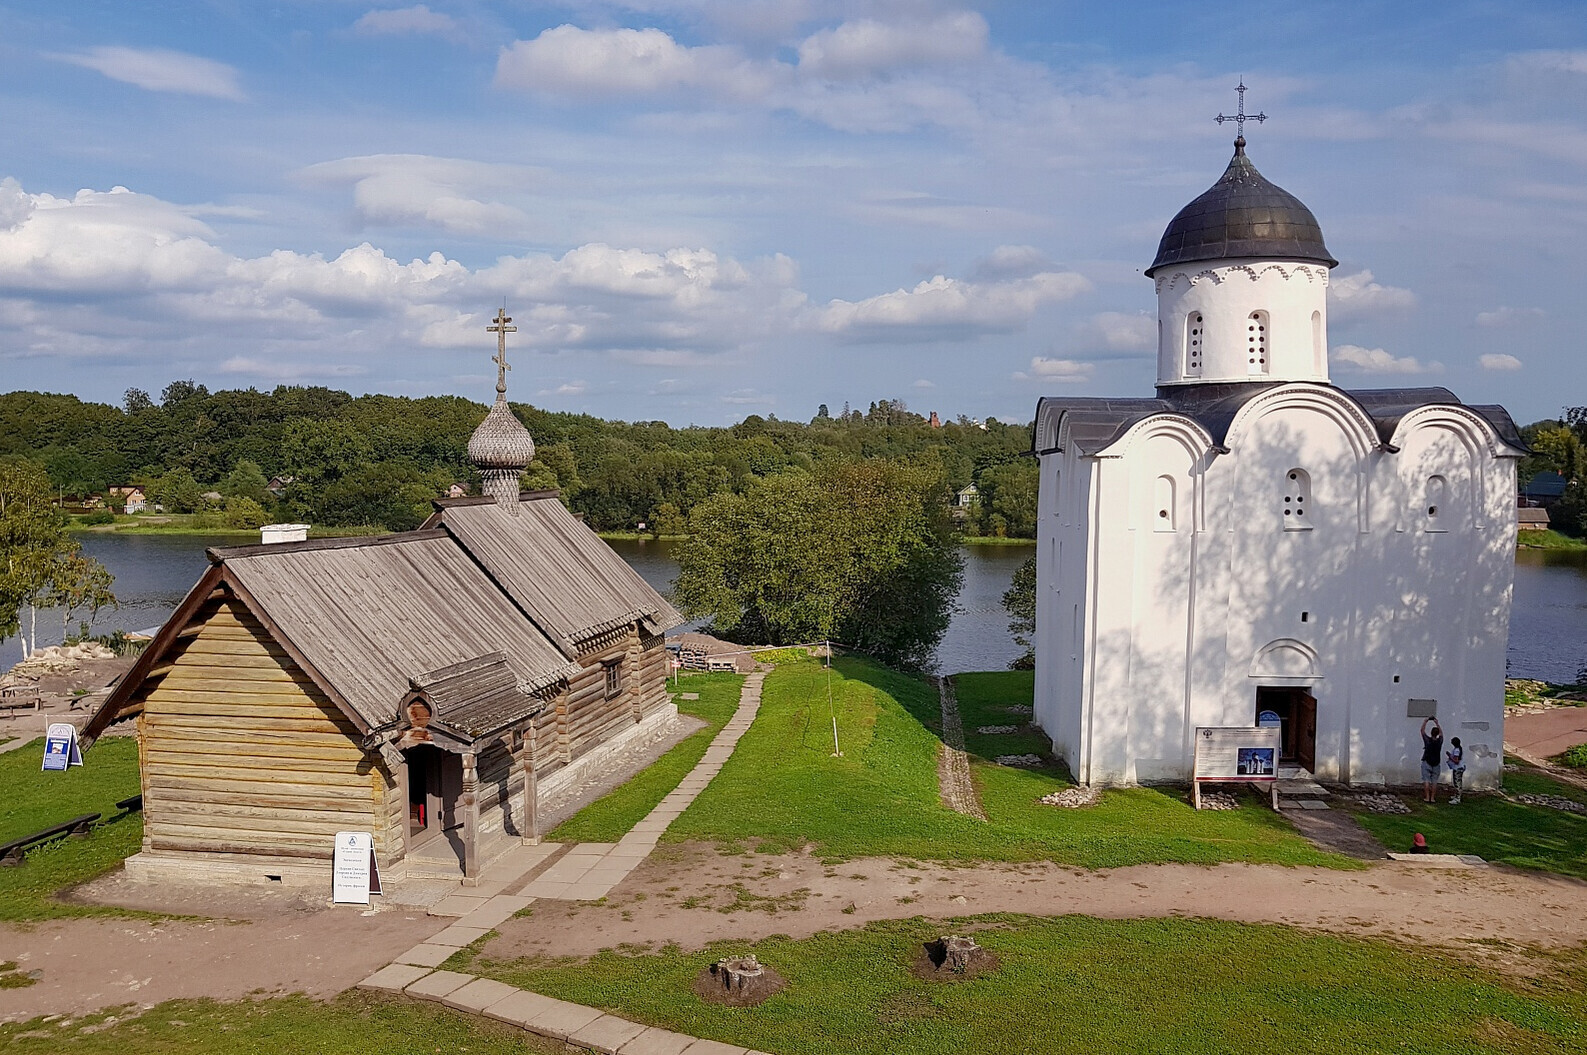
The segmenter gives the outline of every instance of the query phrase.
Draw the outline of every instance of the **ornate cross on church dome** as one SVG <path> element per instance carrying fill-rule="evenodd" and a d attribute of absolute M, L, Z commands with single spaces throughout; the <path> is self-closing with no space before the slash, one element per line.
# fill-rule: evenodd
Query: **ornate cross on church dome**
<path fill-rule="evenodd" d="M 506 372 L 511 368 L 506 359 L 506 334 L 517 331 L 502 307 L 486 330 L 498 336 L 498 351 L 492 361 L 498 366 L 497 395 L 494 404 L 469 440 L 468 453 L 471 462 L 480 470 L 484 491 L 516 513 L 519 481 L 522 472 L 534 457 L 535 447 L 529 432 L 511 411 L 506 402 Z"/>
<path fill-rule="evenodd" d="M 512 368 L 506 361 L 506 333 L 516 332 L 516 327 L 511 324 L 513 318 L 506 316 L 504 306 L 498 312 L 492 324 L 486 327 L 487 331 L 498 334 L 498 354 L 492 360 L 498 367 L 497 393 L 504 396 L 506 389 L 505 373 Z"/>
<path fill-rule="evenodd" d="M 1237 147 L 1244 147 L 1243 124 L 1248 120 L 1253 120 L 1259 123 L 1264 123 L 1268 116 L 1263 112 L 1253 115 L 1246 115 L 1245 110 L 1245 93 L 1248 89 L 1243 83 L 1243 76 L 1236 89 L 1239 101 L 1237 115 L 1226 115 L 1220 112 L 1215 119 L 1220 125 L 1228 121 L 1236 121 L 1237 129 Z"/>

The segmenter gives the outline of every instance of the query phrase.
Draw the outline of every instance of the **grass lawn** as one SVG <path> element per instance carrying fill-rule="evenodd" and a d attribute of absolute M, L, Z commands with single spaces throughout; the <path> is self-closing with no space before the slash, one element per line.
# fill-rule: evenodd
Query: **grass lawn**
<path fill-rule="evenodd" d="M 9 1052 L 56 1052 L 67 1049 L 79 1055 L 256 1055 L 261 1052 L 315 1053 L 319 1055 L 363 1055 L 372 1051 L 399 1055 L 436 1052 L 500 1055 L 564 1050 L 560 1042 L 544 1041 L 497 1022 L 455 1012 L 433 1003 L 351 991 L 325 1004 L 300 996 L 228 1003 L 209 1001 L 170 1001 L 129 1018 L 111 1012 L 0 1026 L 0 1047 Z"/>
<path fill-rule="evenodd" d="M 1041 805 L 1034 800 L 1067 784 L 1056 769 L 1021 770 L 976 759 L 972 769 L 990 820 L 982 823 L 941 806 L 936 771 L 939 707 L 936 690 L 926 681 L 856 657 L 839 658 L 830 678 L 843 758 L 834 758 L 824 668 L 817 659 L 786 657 L 767 678 L 757 719 L 717 778 L 667 831 L 666 840 L 704 839 L 773 852 L 811 844 L 826 858 L 886 855 L 925 860 L 1048 860 L 1095 869 L 1167 861 L 1197 862 L 1246 861 L 1355 867 L 1348 859 L 1318 851 L 1254 797 L 1239 811 L 1196 813 L 1178 789 L 1137 789 L 1109 792 L 1097 806 L 1075 811 Z M 959 693 L 969 726 L 1028 722 L 999 708 L 1031 702 L 1029 674 L 961 675 Z M 976 737 L 971 751 L 1001 753 L 1005 744 L 1025 750 L 1034 742 L 1026 738 Z"/>
<path fill-rule="evenodd" d="M 1476 854 L 1487 861 L 1587 878 L 1587 816 L 1543 807 L 1508 801 L 1496 795 L 1468 794 L 1459 806 L 1448 803 L 1446 786 L 1438 803 L 1430 806 L 1409 798 L 1404 799 L 1414 812 L 1407 815 L 1388 815 L 1356 811 L 1357 820 L 1392 850 L 1409 850 L 1415 832 L 1425 833 L 1432 853 Z M 1525 766 L 1520 771 L 1504 773 L 1504 787 L 1508 794 L 1548 794 L 1587 803 L 1587 791 L 1549 778 L 1533 767 Z"/>
<path fill-rule="evenodd" d="M 7 792 L 0 799 L 0 843 L 9 841 L 86 813 L 100 812 L 107 821 L 118 814 L 114 802 L 139 792 L 137 745 L 132 737 L 106 737 L 85 756 L 85 765 L 62 772 L 41 772 L 42 739 L 0 757 L 0 784 Z M 53 896 L 60 890 L 106 872 L 141 847 L 141 815 L 135 814 L 98 826 L 87 839 L 63 838 L 29 853 L 21 867 L 0 868 L 0 921 L 17 921 L 92 914 L 122 914 L 120 910 L 58 903 Z"/>
<path fill-rule="evenodd" d="M 730 720 L 737 707 L 744 676 L 726 673 L 695 673 L 681 677 L 673 696 L 681 713 L 704 719 L 708 724 L 663 754 L 657 761 L 603 797 L 590 804 L 553 830 L 547 838 L 559 842 L 616 842 L 667 796 L 700 760 L 717 732 Z M 699 694 L 699 700 L 679 699 L 684 692 Z"/>
<path fill-rule="evenodd" d="M 1579 1052 L 1587 1042 L 1586 962 L 1579 951 L 1536 978 L 1513 979 L 1444 956 L 1418 953 L 1385 943 L 1310 934 L 1282 927 L 1197 920 L 1116 921 L 1081 917 L 988 916 L 954 923 L 953 932 L 975 931 L 977 940 L 1001 960 L 997 971 L 957 982 L 921 981 L 908 968 L 921 944 L 943 933 L 943 924 L 920 919 L 878 922 L 863 928 L 798 940 L 775 936 L 750 946 L 760 960 L 787 978 L 790 987 L 755 1008 L 735 1009 L 703 1002 L 689 988 L 697 973 L 723 955 L 745 951 L 742 943 L 720 943 L 696 952 L 629 956 L 609 951 L 583 962 L 549 960 L 489 962 L 477 954 L 468 969 L 552 996 L 601 1007 L 650 1024 L 785 1055 L 844 1053 L 1018 1053 L 1064 1051 L 1093 1053 L 1178 1051 L 1268 1054 L 1303 1037 L 1329 1052 Z"/>
<path fill-rule="evenodd" d="M 1528 548 L 1573 550 L 1587 548 L 1587 539 L 1574 538 L 1553 530 L 1543 531 L 1517 531 L 1517 543 L 1519 547 Z"/>

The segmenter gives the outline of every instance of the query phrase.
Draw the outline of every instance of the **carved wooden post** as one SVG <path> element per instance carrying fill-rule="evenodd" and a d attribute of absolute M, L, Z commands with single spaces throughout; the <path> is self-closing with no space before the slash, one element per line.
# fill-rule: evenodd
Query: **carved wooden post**
<path fill-rule="evenodd" d="M 521 830 L 522 843 L 533 845 L 538 844 L 540 839 L 538 807 L 538 783 L 535 768 L 535 731 L 532 722 L 521 736 L 518 761 L 522 777 L 524 799 Z"/>
<path fill-rule="evenodd" d="M 475 751 L 462 752 L 463 777 L 462 782 L 463 838 L 464 850 L 464 886 L 477 886 L 480 870 L 478 845 L 479 829 L 478 794 L 478 776 Z"/>

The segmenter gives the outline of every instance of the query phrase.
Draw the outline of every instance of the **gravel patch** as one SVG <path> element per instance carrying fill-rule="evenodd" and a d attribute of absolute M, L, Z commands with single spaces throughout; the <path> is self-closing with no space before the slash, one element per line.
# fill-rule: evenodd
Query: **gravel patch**
<path fill-rule="evenodd" d="M 1067 808 L 1083 808 L 1094 804 L 1102 798 L 1102 790 L 1097 787 L 1081 787 L 1077 786 L 1049 794 L 1038 799 L 1039 803 Z"/>
<path fill-rule="evenodd" d="M 996 756 L 995 762 L 1000 765 L 1028 768 L 1041 768 L 1045 763 L 1039 755 L 1031 754 L 1018 754 L 1016 755 L 1004 755 Z"/>
<path fill-rule="evenodd" d="M 981 735 L 1003 735 L 1016 733 L 1020 727 L 1013 725 L 991 725 L 976 728 L 977 733 Z"/>
<path fill-rule="evenodd" d="M 1535 794 L 1525 793 L 1515 796 L 1516 801 L 1531 805 L 1541 806 L 1567 812 L 1579 814 L 1587 814 L 1587 805 L 1564 797 L 1545 794 Z"/>
<path fill-rule="evenodd" d="M 1367 811 L 1382 814 L 1409 814 L 1412 810 L 1397 796 L 1389 794 L 1367 793 L 1353 796 L 1353 800 Z"/>

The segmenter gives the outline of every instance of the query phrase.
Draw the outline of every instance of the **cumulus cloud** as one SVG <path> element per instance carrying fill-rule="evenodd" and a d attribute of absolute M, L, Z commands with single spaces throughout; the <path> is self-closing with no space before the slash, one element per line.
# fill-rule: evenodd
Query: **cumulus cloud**
<path fill-rule="evenodd" d="M 1415 294 L 1409 290 L 1377 283 L 1370 269 L 1333 278 L 1328 287 L 1328 303 L 1330 318 L 1335 321 L 1350 321 L 1389 312 L 1406 310 L 1414 307 L 1417 302 Z"/>
<path fill-rule="evenodd" d="M 1090 333 L 1108 350 L 1119 352 L 1142 352 L 1157 348 L 1157 322 L 1155 317 L 1142 313 L 1103 312 L 1092 317 L 1088 327 Z"/>
<path fill-rule="evenodd" d="M 647 366 L 686 366 L 788 331 L 807 308 L 793 262 L 782 256 L 744 262 L 701 247 L 654 251 L 592 243 L 562 252 L 508 256 L 477 270 L 437 253 L 403 262 L 367 242 L 330 256 L 282 250 L 248 258 L 218 247 L 214 232 L 180 206 L 121 188 L 82 191 L 70 198 L 28 193 L 14 180 L 0 181 L 0 345 L 10 354 L 114 354 L 119 350 L 212 347 L 218 332 L 230 335 L 237 354 L 222 365 L 228 371 L 264 377 L 333 376 L 360 353 L 401 348 L 481 348 L 488 314 L 479 307 L 507 301 L 518 328 L 516 344 L 536 349 L 595 351 Z M 74 318 L 115 318 L 98 345 L 59 328 L 62 304 Z"/>
<path fill-rule="evenodd" d="M 214 60 L 166 49 L 141 49 L 119 46 L 98 46 L 83 52 L 53 54 L 47 57 L 97 71 L 108 78 L 151 91 L 194 95 L 239 101 L 246 98 L 238 83 L 238 69 Z"/>
<path fill-rule="evenodd" d="M 977 12 L 952 12 L 927 21 L 887 23 L 871 19 L 849 21 L 811 35 L 798 46 L 798 71 L 829 79 L 857 78 L 903 67 L 927 66 L 970 61 L 983 57 L 988 49 L 989 28 L 984 18 Z"/>
<path fill-rule="evenodd" d="M 375 9 L 366 13 L 354 23 L 353 30 L 361 35 L 437 35 L 454 39 L 459 35 L 459 28 L 455 20 L 447 14 L 433 11 L 423 4 L 410 7 L 393 9 Z"/>
<path fill-rule="evenodd" d="M 1479 312 L 1474 319 L 1476 326 L 1488 328 L 1506 326 L 1511 324 L 1529 322 L 1544 317 L 1546 313 L 1541 309 L 1535 307 L 1519 308 L 1501 306 L 1490 311 Z"/>
<path fill-rule="evenodd" d="M 1021 382 L 1036 380 L 1061 384 L 1089 382 L 1094 370 L 1094 364 L 1087 362 L 1068 359 L 1047 357 L 1035 357 L 1030 360 L 1029 370 L 1014 373 L 1011 378 Z M 1018 420 L 1012 418 L 1003 420 Z"/>
<path fill-rule="evenodd" d="M 422 155 L 371 155 L 315 164 L 298 173 L 309 182 L 351 185 L 355 210 L 366 223 L 378 225 L 431 227 L 456 234 L 502 236 L 526 233 L 530 225 L 529 217 L 517 208 L 498 201 L 485 200 L 489 192 L 515 189 L 540 177 L 539 171 L 521 166 L 493 164 Z"/>
<path fill-rule="evenodd" d="M 1478 356 L 1478 364 L 1482 369 L 1492 371 L 1513 371 L 1523 369 L 1523 362 L 1513 355 L 1502 353 L 1487 353 Z"/>
<path fill-rule="evenodd" d="M 919 389 L 931 389 L 937 387 L 936 384 L 928 379 L 922 378 L 916 380 L 912 383 L 912 387 Z"/>
<path fill-rule="evenodd" d="M 1011 332 L 1022 327 L 1038 309 L 1049 304 L 1068 300 L 1092 288 L 1090 282 L 1078 273 L 1044 271 L 1030 276 L 994 282 L 975 282 L 939 276 L 921 282 L 911 289 L 901 289 L 856 302 L 833 300 L 816 314 L 815 325 L 820 331 L 863 340 L 886 340 L 896 335 L 961 339 L 982 334 Z"/>
<path fill-rule="evenodd" d="M 1413 357 L 1396 357 L 1381 348 L 1366 348 L 1347 344 L 1334 347 L 1330 354 L 1331 360 L 1357 372 L 1373 374 L 1396 374 L 1409 375 L 1441 373 L 1443 368 L 1441 363 L 1431 361 L 1424 364 Z"/>
<path fill-rule="evenodd" d="M 577 97 L 608 97 L 665 93 L 701 87 L 732 96 L 763 95 L 770 85 L 770 66 L 749 62 L 733 48 L 722 46 L 685 47 L 659 28 L 587 30 L 567 24 L 546 30 L 532 40 L 518 40 L 501 50 L 494 80 L 498 87 Z"/>

